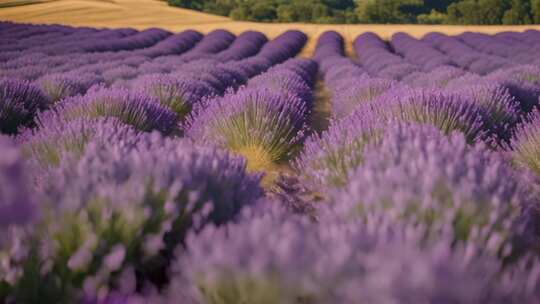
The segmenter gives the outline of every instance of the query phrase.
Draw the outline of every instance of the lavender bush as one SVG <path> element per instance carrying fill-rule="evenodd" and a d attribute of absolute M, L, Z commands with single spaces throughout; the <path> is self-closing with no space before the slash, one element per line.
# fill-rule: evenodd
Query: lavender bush
<path fill-rule="evenodd" d="M 49 105 L 49 101 L 40 89 L 28 82 L 24 81 L 11 80 L 5 78 L 0 80 L 0 133 L 15 134 L 22 127 L 31 126 L 35 115 L 40 111 L 45 109 Z"/>
<path fill-rule="evenodd" d="M 452 240 L 445 236 L 422 246 L 422 228 L 393 222 L 386 218 L 371 218 L 365 223 L 357 221 L 344 223 L 332 222 L 316 225 L 305 219 L 273 211 L 261 215 L 245 212 L 246 220 L 219 228 L 209 227 L 196 237 L 190 237 L 187 242 L 187 251 L 181 254 L 173 269 L 173 280 L 166 294 L 165 304 L 180 301 L 184 303 L 293 303 L 339 303 L 370 302 L 378 303 L 407 302 L 435 303 L 440 302 L 471 303 L 517 303 L 534 300 L 534 288 L 524 286 L 535 286 L 538 269 L 501 273 L 501 266 L 494 257 L 484 253 L 472 244 L 467 247 L 452 248 Z"/>
<path fill-rule="evenodd" d="M 202 107 L 188 121 L 187 133 L 189 137 L 197 141 L 213 144 L 246 156 L 250 162 L 250 168 L 264 167 L 285 159 L 297 148 L 302 138 L 305 127 L 306 107 L 302 100 L 293 95 L 285 93 L 275 93 L 266 89 L 254 90 L 245 89 L 235 94 L 231 94 L 210 102 L 207 107 Z"/>
<path fill-rule="evenodd" d="M 35 291 L 27 297 L 40 297 L 46 302 L 71 301 L 82 297 L 99 299 L 107 295 L 110 288 L 119 286 L 126 275 L 137 276 L 138 280 L 159 284 L 164 284 L 165 268 L 172 257 L 172 251 L 189 231 L 197 231 L 210 222 L 217 224 L 223 223 L 235 216 L 242 206 L 251 204 L 263 193 L 258 185 L 260 176 L 245 174 L 245 161 L 211 148 L 197 147 L 186 141 L 165 139 L 156 133 L 142 137 L 135 146 L 126 141 L 106 142 L 99 140 L 88 143 L 83 156 L 73 159 L 66 158 L 58 168 L 47 172 L 37 187 L 44 198 L 39 207 L 44 215 L 40 223 L 35 246 L 41 249 L 24 262 L 26 267 L 38 267 L 42 271 L 24 273 L 15 286 L 15 294 L 19 302 L 27 299 L 24 294 L 18 294 L 26 288 Z M 43 286 L 35 285 L 42 280 Z"/>

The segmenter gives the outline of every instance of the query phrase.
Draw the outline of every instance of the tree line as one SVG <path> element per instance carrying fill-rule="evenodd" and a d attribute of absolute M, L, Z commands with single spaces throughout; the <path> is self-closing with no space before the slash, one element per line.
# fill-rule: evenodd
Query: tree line
<path fill-rule="evenodd" d="M 506 24 L 525 24 L 540 23 L 540 0 L 166 0 L 170 5 L 177 6 L 229 17 L 236 20 L 264 22 L 294 22 L 317 23 L 398 23 L 437 24 Z"/>

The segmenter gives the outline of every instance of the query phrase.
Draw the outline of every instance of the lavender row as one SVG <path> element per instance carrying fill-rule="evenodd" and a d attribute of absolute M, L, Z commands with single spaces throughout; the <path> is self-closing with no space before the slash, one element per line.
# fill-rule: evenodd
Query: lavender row
<path fill-rule="evenodd" d="M 181 65 L 179 60 L 172 56 L 160 57 L 155 62 L 137 54 L 124 58 L 125 54 L 86 57 L 92 62 L 97 61 L 99 63 L 83 65 L 84 58 L 75 58 L 78 61 L 65 63 L 59 71 L 68 70 L 64 72 L 52 72 L 45 67 L 52 64 L 49 60 L 35 60 L 43 64 L 43 70 L 48 70 L 47 74 L 39 78 L 36 82 L 43 90 L 53 103 L 67 97 L 83 94 L 91 87 L 103 83 L 108 86 L 114 85 L 119 86 L 124 86 L 132 79 L 141 75 L 168 72 Z M 187 31 L 174 37 L 175 41 L 159 44 L 154 48 L 142 50 L 147 54 L 162 53 L 168 49 L 181 51 L 188 48 L 195 42 L 201 38 L 201 34 L 191 31 Z M 241 75 L 237 75 L 223 83 L 214 84 L 221 93 L 229 86 L 245 81 Z M 247 39 L 242 39 L 243 43 L 252 51 L 253 47 Z M 259 35 L 247 35 L 258 39 L 254 42 L 260 44 L 261 39 Z M 192 69 L 184 74 L 184 79 L 191 74 L 197 72 Z M 207 48 L 212 46 L 211 41 L 207 40 Z M 214 92 L 207 92 L 203 95 L 210 95 Z M 201 97 L 197 92 L 194 98 Z M 67 58 L 59 57 L 58 60 L 64 60 Z M 70 67 L 78 67 L 70 71 Z M 177 45 L 170 45 L 176 41 Z M 220 71 L 213 70 L 215 74 Z M 218 36 L 221 32 L 215 32 Z M 211 38 L 215 35 L 210 34 Z"/>
<path fill-rule="evenodd" d="M 460 35 L 457 35 L 456 38 L 475 49 L 487 54 L 492 54 L 506 58 L 517 63 L 525 64 L 532 63 L 534 64 L 539 62 L 536 55 L 539 49 L 529 45 L 515 41 L 510 44 L 500 41 L 495 37 L 478 33 L 467 32 Z"/>
<path fill-rule="evenodd" d="M 344 56 L 343 43 L 343 39 L 337 32 L 325 32 L 318 40 L 315 56 L 320 64 L 325 86 L 329 90 L 331 97 L 331 117 L 334 119 L 340 119 L 351 114 L 355 107 L 360 104 L 370 102 L 396 85 L 395 81 L 371 76 L 362 66 L 350 59 Z"/>
<path fill-rule="evenodd" d="M 405 33 L 398 33 L 393 35 L 390 41 L 390 44 L 396 53 L 412 63 L 421 67 L 423 71 L 430 71 L 436 68 L 444 66 L 454 66 L 455 64 L 451 58 L 433 48 L 428 44 L 418 40 Z"/>
<path fill-rule="evenodd" d="M 485 75 L 498 69 L 510 66 L 511 62 L 499 56 L 482 53 L 461 42 L 457 39 L 438 33 L 430 33 L 423 38 L 422 40 L 429 43 L 436 48 L 451 57 L 457 65 L 476 74 Z"/>
<path fill-rule="evenodd" d="M 147 62 L 149 57 L 169 58 L 169 55 L 177 55 L 189 50 L 200 41 L 202 37 L 199 33 L 191 31 L 187 31 L 177 35 L 169 36 L 170 40 L 166 39 L 151 47 L 138 50 L 130 51 L 95 53 L 62 55 L 45 57 L 39 53 L 32 53 L 4 63 L 3 67 L 7 69 L 13 69 L 4 71 L 4 74 L 14 77 L 25 77 L 24 70 L 30 65 L 34 65 L 30 70 L 35 70 L 39 73 L 42 68 L 44 71 L 46 66 L 55 66 L 55 71 L 63 72 L 75 69 L 83 69 L 85 65 L 101 64 L 107 66 L 116 66 L 124 64 L 133 65 L 138 65 Z M 213 44 L 220 45 L 224 44 L 219 40 L 212 42 L 215 38 L 219 38 L 220 35 L 232 35 L 229 33 L 218 31 L 208 34 L 211 36 L 204 41 L 202 46 L 212 47 Z M 36 78 L 36 76 L 30 74 L 26 78 L 31 77 Z M 21 71 L 22 76 L 16 73 Z"/>
<path fill-rule="evenodd" d="M 358 60 L 367 71 L 372 75 L 386 78 L 390 78 L 400 80 L 407 75 L 413 72 L 420 71 L 418 67 L 409 63 L 401 57 L 393 53 L 385 42 L 375 34 L 369 32 L 360 35 L 355 40 L 353 44 L 354 49 L 357 56 Z"/>
<path fill-rule="evenodd" d="M 380 38 L 368 33 L 360 36 L 356 41 L 355 47 L 361 64 L 374 52 L 373 59 L 383 55 L 385 59 L 377 61 L 374 68 L 368 64 L 366 68 L 376 75 L 400 81 L 405 84 L 415 87 L 421 87 L 443 89 L 453 92 L 462 91 L 463 87 L 470 87 L 477 85 L 496 87 L 502 87 L 498 90 L 508 90 L 513 97 L 519 102 L 522 113 L 527 113 L 536 106 L 539 95 L 540 83 L 537 78 L 540 74 L 540 69 L 534 65 L 522 65 L 502 57 L 478 52 L 454 38 L 436 33 L 429 34 L 422 40 L 417 40 L 406 34 L 400 33 L 393 36 L 391 43 L 397 54 L 402 54 L 404 58 L 391 53 L 385 44 Z M 383 50 L 379 54 L 372 50 Z"/>
<path fill-rule="evenodd" d="M 247 81 L 253 71 L 263 72 L 273 64 L 262 57 L 256 56 L 242 65 L 249 71 L 237 70 L 234 66 L 212 62 L 194 64 L 175 74 L 155 74 L 139 77 L 131 84 L 131 89 L 121 88 L 109 89 L 98 87 L 86 94 L 64 99 L 50 110 L 39 114 L 36 119 L 37 130 L 25 130 L 20 136 L 20 141 L 25 143 L 30 153 L 35 159 L 39 166 L 57 165 L 65 146 L 77 142 L 77 150 L 84 149 L 88 140 L 97 136 L 90 130 L 80 128 L 78 120 L 87 117 L 97 118 L 102 117 L 113 117 L 139 131 L 159 131 L 163 134 L 183 134 L 182 123 L 196 105 L 235 88 Z M 12 132 L 16 132 L 17 128 L 34 126 L 30 115 L 25 119 L 5 120 Z M 269 50 L 281 51 L 281 48 L 272 46 L 284 40 L 298 39 L 296 32 L 287 32 L 267 44 Z M 20 95 L 22 91 L 17 87 L 12 93 Z M 4 84 L 7 89 L 9 84 L 14 86 L 17 82 Z M 37 94 L 40 90 L 33 87 Z M 31 113 L 36 115 L 36 109 Z"/>

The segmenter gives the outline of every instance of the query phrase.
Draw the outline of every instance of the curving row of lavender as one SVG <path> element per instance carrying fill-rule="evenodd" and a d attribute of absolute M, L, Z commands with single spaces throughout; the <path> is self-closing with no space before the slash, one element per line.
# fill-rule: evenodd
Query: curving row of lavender
<path fill-rule="evenodd" d="M 191 30 L 176 34 L 157 29 L 150 30 L 74 28 L 56 25 L 29 25 L 0 22 L 0 134 L 0 206 L 0 301 L 4 303 L 191 303 L 195 304 L 282 303 L 535 303 L 540 301 L 540 186 L 540 64 L 535 55 L 540 47 L 540 32 L 447 35 L 432 33 L 419 40 L 401 32 L 387 41 L 369 32 L 354 40 L 354 57 L 346 56 L 343 36 L 329 31 L 319 37 L 313 58 L 295 58 L 307 41 L 306 34 L 290 30 L 271 40 L 258 32 L 249 31 L 238 35 L 220 29 L 204 35 Z M 323 84 L 330 96 L 331 118 L 329 129 L 319 134 L 311 129 L 318 96 L 315 88 Z M 289 172 L 269 182 L 260 171 L 272 172 L 277 169 Z"/>

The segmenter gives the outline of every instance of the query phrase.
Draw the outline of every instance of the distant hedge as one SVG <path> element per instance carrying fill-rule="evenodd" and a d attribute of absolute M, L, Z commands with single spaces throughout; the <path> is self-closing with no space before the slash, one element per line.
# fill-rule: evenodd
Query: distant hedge
<path fill-rule="evenodd" d="M 236 20 L 267 22 L 295 22 L 318 23 L 407 23 L 430 24 L 527 24 L 540 23 L 540 0 L 166 0 L 170 5 L 177 6 L 230 17 Z"/>

